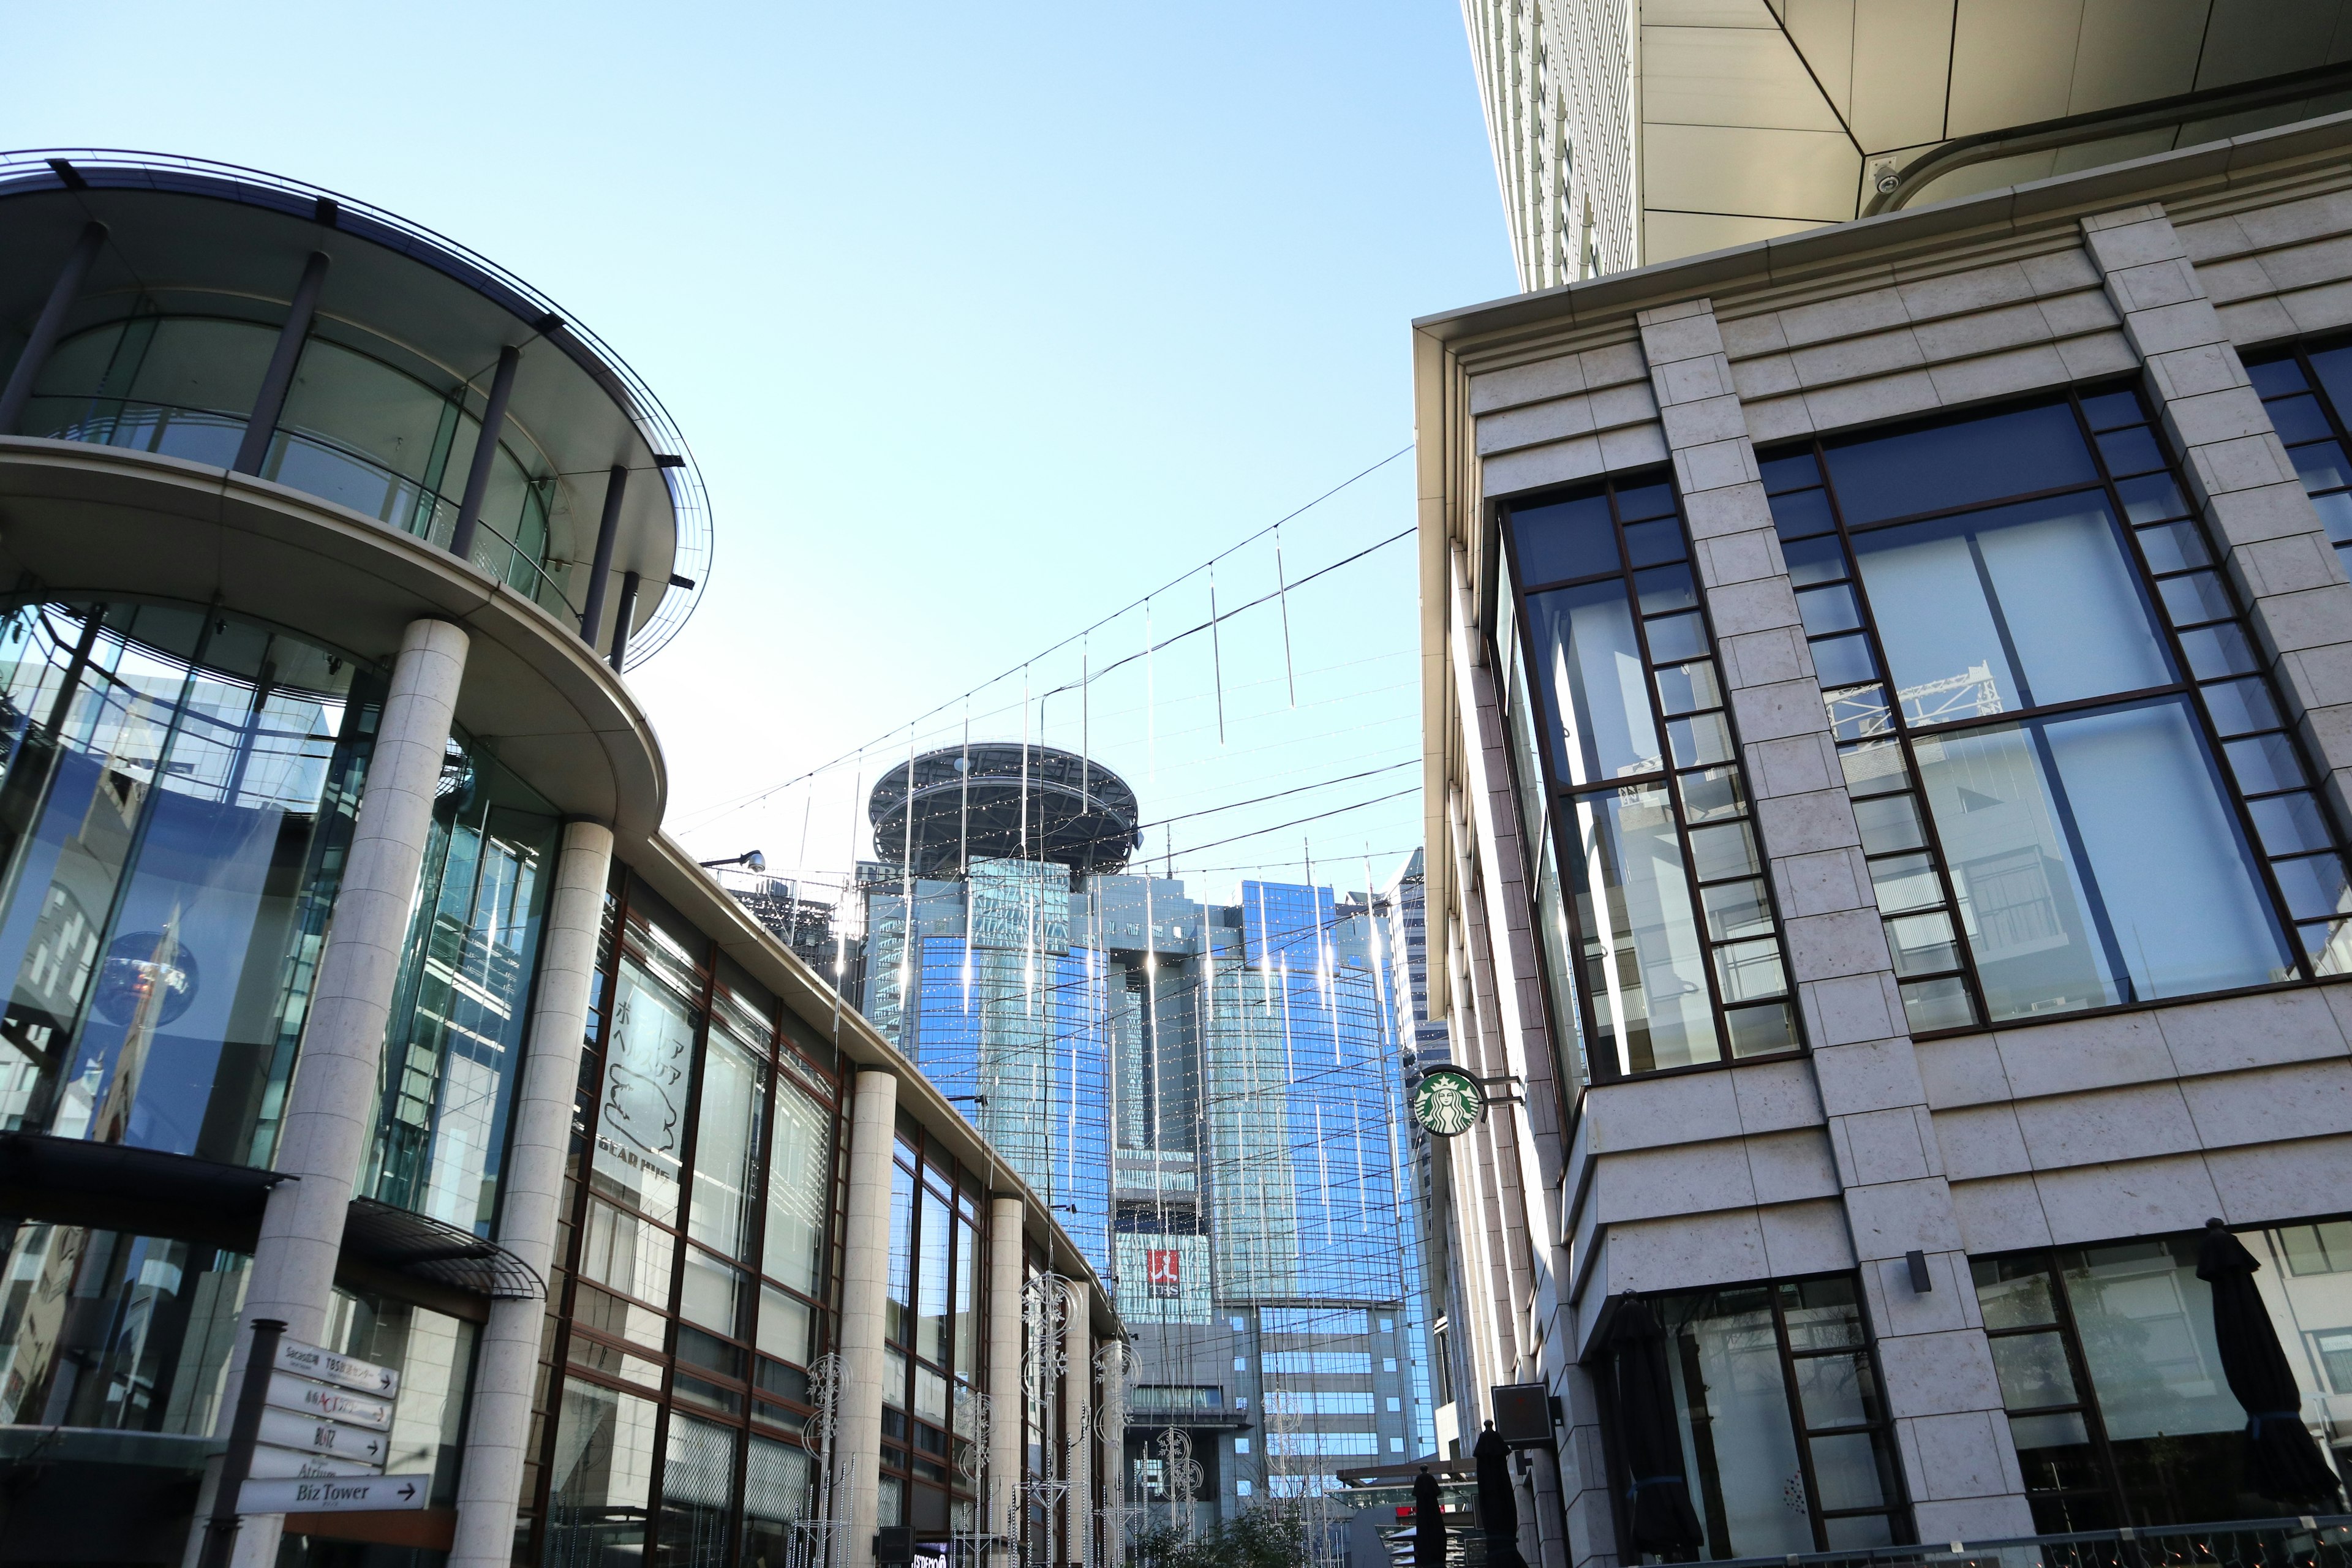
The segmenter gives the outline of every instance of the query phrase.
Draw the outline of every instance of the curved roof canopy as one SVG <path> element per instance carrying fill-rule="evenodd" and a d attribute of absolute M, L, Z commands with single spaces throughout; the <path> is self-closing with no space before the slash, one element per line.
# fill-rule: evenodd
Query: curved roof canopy
<path fill-rule="evenodd" d="M 713 545 L 706 492 L 684 442 L 658 400 L 621 358 L 530 286 L 467 247 L 387 212 L 299 181 L 206 161 L 117 150 L 53 149 L 0 154 L 0 367 L 11 363 L 84 226 L 95 218 L 109 235 L 65 322 L 67 334 L 141 310 L 225 317 L 278 326 L 311 252 L 330 258 L 312 332 L 384 361 L 446 394 L 465 388 L 467 411 L 478 415 L 502 347 L 522 348 L 508 412 L 509 446 L 530 446 L 554 484 L 572 560 L 585 560 L 597 526 L 609 469 L 629 468 L 607 602 L 616 599 L 620 574 L 637 572 L 641 586 L 626 659 L 635 668 L 681 628 L 708 578 Z"/>

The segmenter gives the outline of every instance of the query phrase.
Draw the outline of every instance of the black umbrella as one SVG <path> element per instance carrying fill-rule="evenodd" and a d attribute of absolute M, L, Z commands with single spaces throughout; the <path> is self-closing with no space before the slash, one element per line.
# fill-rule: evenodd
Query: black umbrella
<path fill-rule="evenodd" d="M 2217 1348 L 2230 1389 L 2249 1415 L 2246 1479 L 2250 1489 L 2277 1501 L 2314 1504 L 2335 1500 L 2340 1482 L 2303 1422 L 2300 1388 L 2252 1277 L 2261 1264 L 2219 1218 L 2210 1219 L 2200 1247 L 2197 1275 L 2210 1287 Z"/>
<path fill-rule="evenodd" d="M 1476 1473 L 1479 1514 L 1486 1540 L 1486 1560 L 1490 1568 L 1527 1568 L 1517 1547 L 1518 1526 L 1516 1489 L 1508 1471 L 1509 1445 L 1494 1429 L 1489 1420 L 1473 1450 Z"/>
<path fill-rule="evenodd" d="M 1690 1501 L 1662 1329 L 1645 1301 L 1629 1294 L 1621 1300 L 1612 1332 L 1615 1371 L 1615 1412 L 1624 1462 L 1631 1476 L 1627 1510 L 1635 1548 L 1663 1555 L 1693 1550 L 1702 1543 L 1702 1531 Z"/>
<path fill-rule="evenodd" d="M 1443 1568 L 1447 1559 L 1447 1530 L 1443 1517 L 1441 1488 L 1425 1465 L 1412 1486 L 1415 1508 L 1415 1526 L 1413 1535 L 1413 1562 L 1416 1568 Z"/>

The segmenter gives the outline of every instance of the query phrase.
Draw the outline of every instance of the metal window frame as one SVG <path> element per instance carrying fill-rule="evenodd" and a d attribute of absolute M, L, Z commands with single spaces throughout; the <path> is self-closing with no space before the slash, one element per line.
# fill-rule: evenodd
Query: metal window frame
<path fill-rule="evenodd" d="M 2249 800 L 2317 790 L 2308 752 L 2284 715 L 2275 682 L 2265 669 L 2200 679 L 2190 669 L 2181 633 L 2227 624 L 2252 637 L 2245 606 L 2183 482 L 2179 462 L 2137 377 L 2068 385 L 2053 395 L 2007 402 L 1988 410 L 1898 426 L 1896 431 L 1962 424 L 1999 412 L 2064 405 L 2091 461 L 2093 477 L 2086 480 L 1850 525 L 1828 463 L 1828 443 L 1820 435 L 1776 449 L 1764 461 L 1801 451 L 1811 457 L 1816 482 L 1772 492 L 1782 495 L 1821 489 L 1838 539 L 1877 676 L 1874 681 L 1824 689 L 1856 693 L 1874 686 L 1885 693 L 1887 727 L 1880 735 L 1895 742 L 1920 815 L 1963 963 L 1962 969 L 1899 978 L 1906 983 L 1962 974 L 1974 1020 L 1961 1026 L 1914 1031 L 1914 1038 L 1940 1038 L 2042 1017 L 1990 1019 L 1978 959 L 1958 916 L 1962 904 L 1922 782 L 1914 742 L 2013 725 L 2025 729 L 2057 716 L 2164 701 L 2180 701 L 2194 717 L 2209 772 L 2233 821 L 2268 902 L 2274 931 L 2287 942 L 2294 976 L 2233 990 L 2252 991 L 2313 982 L 2314 967 L 2252 816 Z M 1924 521 L 1965 516 L 2036 500 L 2095 492 L 2108 509 L 2110 525 L 2125 536 L 2125 559 L 2134 574 L 2134 587 L 2176 678 L 2158 687 L 2025 707 L 2000 714 L 1918 725 L 1906 718 L 1854 552 L 1854 536 Z M 2118 486 L 2143 474 L 2116 477 L 2098 436 L 2133 428 L 2147 428 L 2163 465 L 2158 469 L 2181 498 L 2182 515 L 2136 525 L 2131 521 Z M 2272 733 L 2284 733 L 2305 773 L 2303 785 L 2250 797 L 2226 763 L 2226 743 Z M 2282 721 L 2278 727 L 2223 737 L 2204 692 L 2211 685 L 2258 679 Z M 2179 626 L 2166 608 L 2160 584 L 2203 572 L 2219 583 L 2231 609 L 2224 616 Z M 2141 531 L 2182 523 L 2192 528 L 2208 558 L 2204 564 L 2158 573 L 2147 556 Z M 2080 1017 L 2182 1000 L 2172 996 L 2137 996 L 2126 968 L 2115 977 L 2126 994 L 2120 1002 L 2047 1015 L 2053 1017 Z M 2095 431 L 2084 400 L 2128 393 L 2140 416 Z M 2333 837 L 2327 848 L 2282 856 L 2343 854 L 2347 835 L 2320 795 Z"/>
<path fill-rule="evenodd" d="M 1749 1062 L 1784 1059 L 1806 1054 L 1807 1031 L 1787 950 L 1784 919 L 1755 805 L 1712 616 L 1679 488 L 1670 468 L 1621 473 L 1497 502 L 1495 527 L 1512 588 L 1517 654 L 1527 666 L 1527 699 L 1537 706 L 1542 796 L 1560 876 L 1563 910 L 1578 949 L 1570 985 L 1593 1084 L 1722 1068 Z M 1718 1054 L 1715 1060 L 1630 1070 L 1620 1068 L 1617 1055 L 1627 1044 L 1615 1037 L 1606 1058 L 1591 1046 L 1599 1038 L 1592 997 L 1581 973 L 1590 937 L 1580 916 L 1570 868 L 1582 863 L 1575 834 L 1580 800 L 1631 787 L 1663 790 L 1682 855 L 1684 877 L 1703 958 Z M 1557 721 L 1548 711 L 1560 700 L 1533 660 L 1535 641 L 1528 602 L 1538 594 L 1612 581 L 1622 590 L 1643 672 L 1660 766 L 1653 773 L 1580 785 L 1559 779 Z M 1786 1048 L 1744 1056 L 1734 1053 L 1717 953 L 1758 937 L 1717 942 L 1709 928 L 1705 890 L 1751 880 L 1760 881 L 1785 987 L 1780 1002 L 1788 1009 L 1794 1043 Z M 1530 583 L 1520 563 L 1510 521 L 1515 510 L 1590 498 L 1595 491 L 1606 505 L 1618 559 L 1616 571 Z M 1742 816 L 1758 858 L 1755 872 L 1702 882 L 1689 847 L 1690 832 L 1680 780 L 1717 767 L 1733 769 L 1740 794 Z M 1634 566 L 1626 542 L 1620 489 L 1661 485 L 1673 503 L 1669 512 L 1637 522 L 1672 521 L 1683 543 L 1679 563 L 1691 576 L 1695 607 L 1644 616 L 1635 577 L 1657 566 Z M 1685 668 L 1704 659 L 1717 684 L 1717 705 L 1668 717 L 1656 690 L 1659 669 Z M 1685 764 L 1676 763 L 1667 726 L 1673 720 L 1719 713 L 1730 745 L 1725 761 Z M 1707 640 L 1705 654 L 1660 665 L 1651 652 L 1648 621 L 1696 614 Z"/>

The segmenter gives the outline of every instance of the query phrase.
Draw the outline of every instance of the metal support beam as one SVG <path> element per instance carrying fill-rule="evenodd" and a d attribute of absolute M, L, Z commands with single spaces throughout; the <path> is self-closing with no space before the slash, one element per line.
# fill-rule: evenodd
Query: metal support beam
<path fill-rule="evenodd" d="M 461 559 L 469 560 L 520 353 L 519 347 L 508 346 L 501 349 L 481 420 L 478 441 L 449 545 L 450 552 Z"/>
<path fill-rule="evenodd" d="M 615 464 L 610 470 L 592 563 L 585 605 L 582 616 L 581 634 L 593 648 L 597 645 L 628 472 L 626 466 Z"/>
<path fill-rule="evenodd" d="M 58 276 L 4 389 L 0 389 L 0 434 L 13 433 L 33 390 L 34 382 L 54 347 L 67 314 L 109 233 L 105 225 L 92 220 L 85 225 Z"/>
<path fill-rule="evenodd" d="M 307 260 L 250 416 L 233 468 L 238 472 L 258 476 L 278 426 L 299 360 L 309 332 L 330 260 L 324 252 L 313 251 Z"/>
<path fill-rule="evenodd" d="M 609 662 L 614 672 L 620 672 L 623 668 L 640 585 L 640 575 L 634 571 L 625 574 L 610 647 Z"/>

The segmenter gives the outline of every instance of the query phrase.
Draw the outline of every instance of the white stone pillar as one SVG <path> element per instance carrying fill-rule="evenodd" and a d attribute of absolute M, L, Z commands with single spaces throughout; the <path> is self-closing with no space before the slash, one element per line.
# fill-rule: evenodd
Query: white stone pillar
<path fill-rule="evenodd" d="M 1061 1396 L 1061 1430 L 1066 1526 L 1066 1560 L 1073 1565 L 1090 1561 L 1087 1548 L 1093 1520 L 1090 1410 L 1093 1348 L 1087 1291 L 1074 1279 L 1066 1286 L 1067 1315 L 1064 1342 L 1065 1363 Z"/>
<path fill-rule="evenodd" d="M 1024 1205 L 1018 1198 L 1002 1197 L 992 1201 L 988 1253 L 986 1388 L 992 1404 L 990 1450 L 987 1458 L 988 1510 L 991 1530 L 998 1533 L 1017 1532 L 1021 1517 L 1025 1458 L 1025 1402 L 1023 1377 L 1024 1325 L 1022 1319 L 1022 1289 L 1024 1252 Z"/>
<path fill-rule="evenodd" d="M 613 845 L 612 832 L 594 822 L 574 821 L 564 829 L 541 932 L 535 999 L 502 1183 L 497 1242 L 546 1280 L 553 1265 L 560 1202 Z M 534 1300 L 494 1300 L 478 1348 L 449 1568 L 506 1568 L 510 1563 L 547 1303 Z"/>
<path fill-rule="evenodd" d="M 286 1321 L 288 1338 L 316 1342 L 323 1332 L 348 1209 L 374 1117 L 382 1052 L 469 641 L 464 630 L 446 622 L 420 618 L 406 628 L 391 678 L 327 934 L 279 1136 L 274 1169 L 295 1178 L 272 1188 L 261 1222 L 227 1388 L 237 1387 L 253 1320 L 270 1317 Z M 248 1517 L 239 1531 L 236 1560 L 240 1568 L 265 1568 L 276 1560 L 282 1516 Z M 234 1412 L 234 1397 L 222 1402 L 222 1434 Z"/>
<path fill-rule="evenodd" d="M 878 1512 L 878 1472 L 885 1356 L 884 1342 L 898 1079 L 887 1070 L 865 1069 L 856 1073 L 848 1165 L 848 1186 L 840 1339 L 840 1396 L 835 1466 L 835 1561 L 842 1568 L 871 1568 Z"/>

